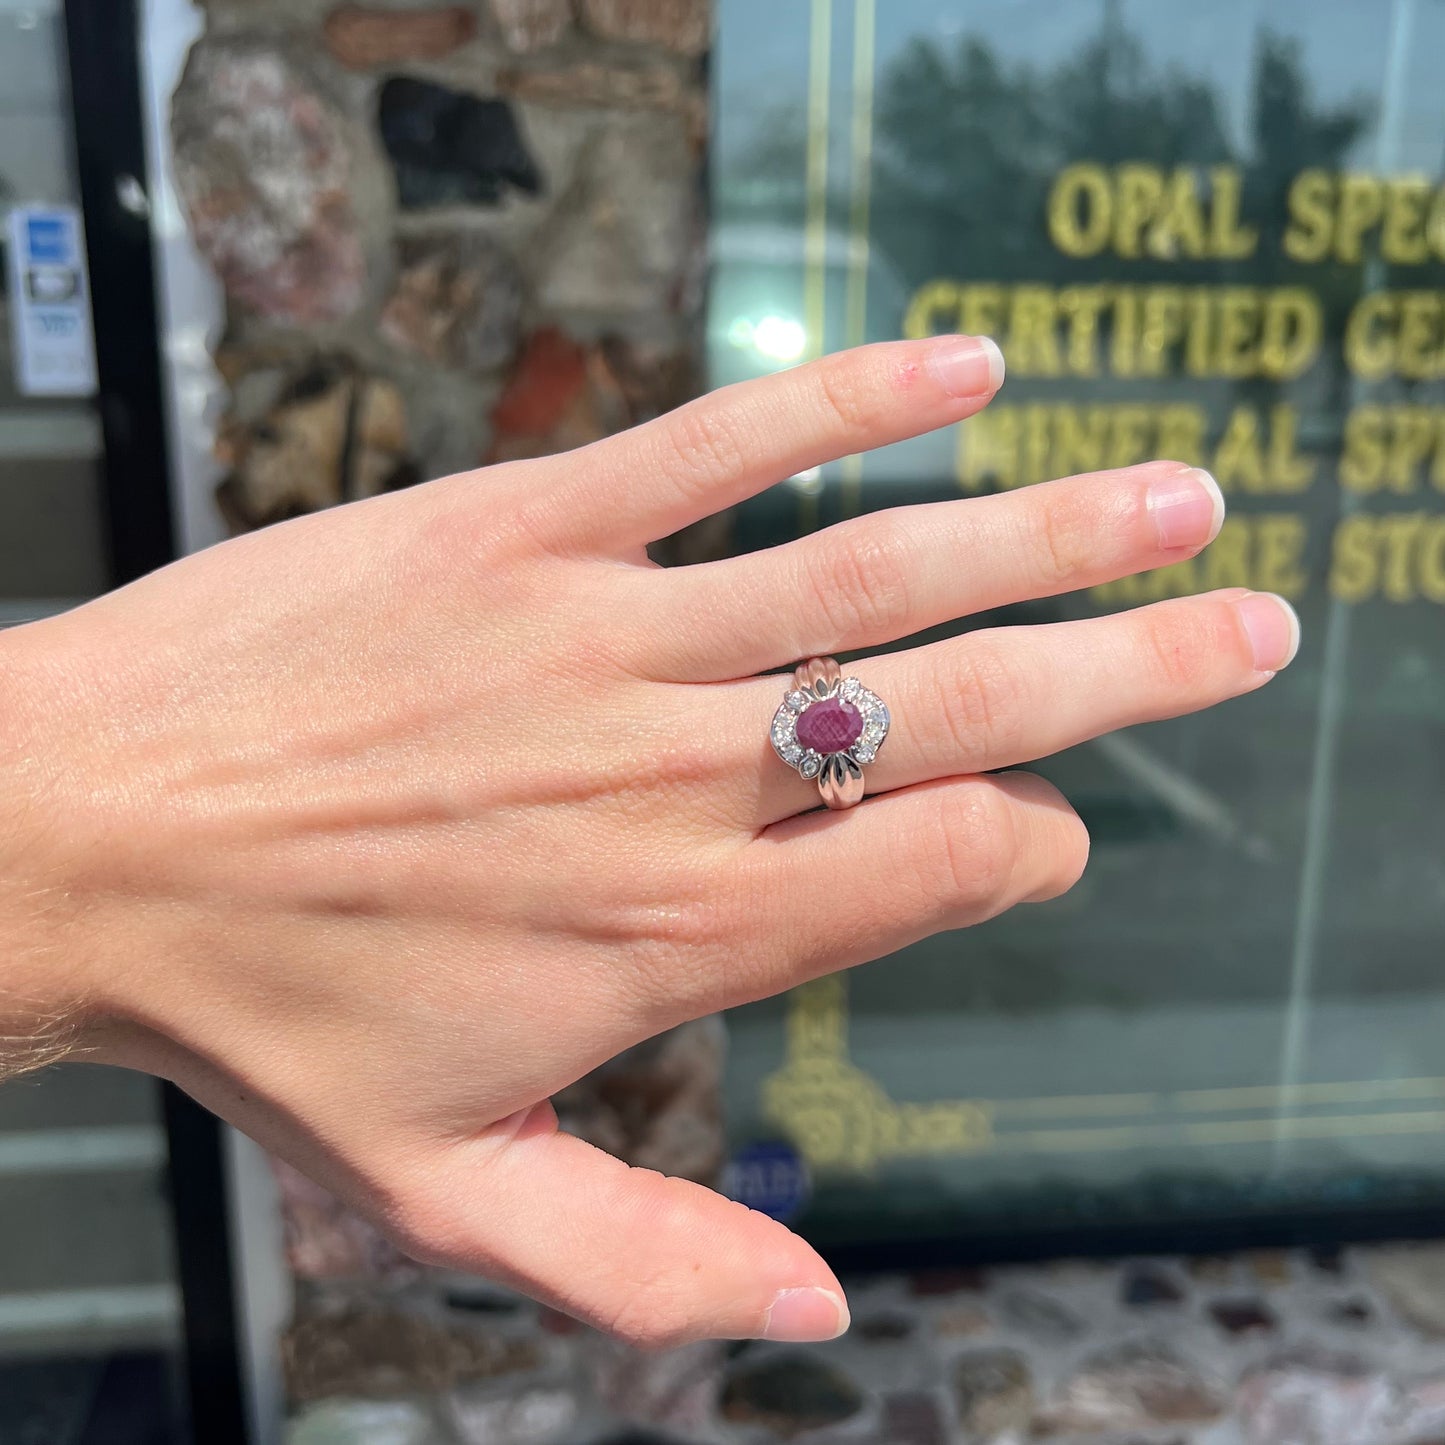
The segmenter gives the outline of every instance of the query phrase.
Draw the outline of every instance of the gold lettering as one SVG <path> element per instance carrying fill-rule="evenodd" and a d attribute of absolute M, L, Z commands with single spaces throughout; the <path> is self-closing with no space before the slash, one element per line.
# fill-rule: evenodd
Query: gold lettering
<path fill-rule="evenodd" d="M 1418 264 L 1430 259 L 1426 231 L 1426 223 L 1431 197 L 1430 183 L 1422 176 L 1406 176 L 1393 179 L 1388 186 L 1384 225 L 1381 237 L 1381 254 L 1386 261 L 1398 265 Z"/>
<path fill-rule="evenodd" d="M 1397 298 L 1390 292 L 1376 292 L 1362 297 L 1352 310 L 1346 325 L 1343 348 L 1346 365 L 1353 374 L 1373 380 L 1386 376 L 1394 368 L 1394 338 L 1386 331 L 1397 309 Z"/>
<path fill-rule="evenodd" d="M 1070 257 L 1087 257 L 1096 255 L 1107 245 L 1112 225 L 1112 192 L 1105 169 L 1097 164 L 1081 163 L 1066 168 L 1058 174 L 1050 193 L 1047 210 L 1049 235 L 1057 249 Z"/>
<path fill-rule="evenodd" d="M 1383 209 L 1382 185 L 1376 177 L 1362 174 L 1346 174 L 1340 181 L 1334 254 L 1337 260 L 1357 263 L 1362 257 L 1362 238 L 1365 233 L 1380 221 Z"/>
<path fill-rule="evenodd" d="M 1118 167 L 1116 183 L 1117 203 L 1114 230 L 1114 249 L 1119 256 L 1136 259 L 1143 253 L 1142 238 L 1145 227 L 1158 210 L 1163 191 L 1162 175 L 1156 167 L 1142 164 L 1125 164 Z"/>
<path fill-rule="evenodd" d="M 1287 199 L 1287 208 L 1291 219 L 1285 231 L 1282 244 L 1286 255 L 1297 262 L 1310 263 L 1321 261 L 1328 254 L 1331 236 L 1333 183 L 1329 173 L 1311 168 L 1300 173 L 1291 184 Z"/>
<path fill-rule="evenodd" d="M 1279 513 L 1258 516 L 1254 519 L 1257 543 L 1256 588 L 1291 598 L 1300 597 L 1306 589 L 1308 578 L 1301 564 L 1308 530 L 1304 520 L 1299 514 Z"/>
<path fill-rule="evenodd" d="M 1210 170 L 1213 203 L 1211 211 L 1211 253 L 1217 259 L 1245 259 L 1253 254 L 1258 238 L 1255 228 L 1240 224 L 1239 215 L 1242 178 L 1238 168 L 1219 166 Z"/>
<path fill-rule="evenodd" d="M 1245 491 L 1258 492 L 1265 490 L 1265 472 L 1263 456 L 1260 445 L 1258 416 L 1252 407 L 1244 406 L 1234 409 L 1214 456 L 1213 476 L 1225 491 L 1237 484 Z"/>
<path fill-rule="evenodd" d="M 1374 593 L 1377 583 L 1377 570 L 1371 536 L 1373 519 L 1365 516 L 1352 516 L 1341 521 L 1334 533 L 1329 584 L 1331 595 L 1340 600 L 1353 603 L 1362 601 Z"/>
<path fill-rule="evenodd" d="M 1315 360 L 1323 334 L 1323 319 L 1320 303 L 1316 295 L 1302 288 L 1284 288 L 1269 295 L 1265 308 L 1259 356 L 1261 373 L 1282 380 L 1295 378 L 1304 373 Z"/>

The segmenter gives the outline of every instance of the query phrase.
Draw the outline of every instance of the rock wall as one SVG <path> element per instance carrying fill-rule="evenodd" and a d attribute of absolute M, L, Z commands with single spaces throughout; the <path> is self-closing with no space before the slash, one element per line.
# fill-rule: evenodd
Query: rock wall
<path fill-rule="evenodd" d="M 849 1282 L 855 1322 L 846 1339 L 821 1347 L 704 1344 L 653 1356 L 635 1354 L 514 1298 L 461 1281 L 442 1293 L 414 1292 L 311 1307 L 293 1331 L 293 1388 L 298 1404 L 287 1445 L 594 1445 L 1005 1445 L 1436 1445 L 1445 1440 L 1445 1248 L 1438 1245 L 1030 1266 L 886 1276 Z"/>
<path fill-rule="evenodd" d="M 233 532 L 490 461 L 536 455 L 577 445 L 666 410 L 698 390 L 704 251 L 702 170 L 708 116 L 701 58 L 709 33 L 705 0 L 481 0 L 451 6 L 325 4 L 310 0 L 209 0 L 205 25 L 171 102 L 175 184 L 196 246 L 225 288 L 228 324 L 214 359 L 231 395 L 216 444 L 226 474 L 216 500 Z"/>

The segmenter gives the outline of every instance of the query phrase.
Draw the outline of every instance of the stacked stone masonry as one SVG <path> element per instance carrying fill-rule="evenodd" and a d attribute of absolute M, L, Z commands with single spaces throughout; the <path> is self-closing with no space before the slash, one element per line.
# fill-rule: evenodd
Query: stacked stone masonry
<path fill-rule="evenodd" d="M 521 1300 L 472 1281 L 416 1277 L 351 1293 L 338 1282 L 309 1294 L 287 1344 L 296 1414 L 287 1445 L 348 1445 L 383 1441 L 411 1445 L 878 1445 L 1422 1445 L 1445 1442 L 1445 1247 L 1399 1245 L 1308 1253 L 1270 1251 L 1231 1257 L 1056 1263 L 849 1280 L 855 1323 L 845 1339 L 818 1347 L 707 1343 L 661 1354 L 641 1355 Z"/>

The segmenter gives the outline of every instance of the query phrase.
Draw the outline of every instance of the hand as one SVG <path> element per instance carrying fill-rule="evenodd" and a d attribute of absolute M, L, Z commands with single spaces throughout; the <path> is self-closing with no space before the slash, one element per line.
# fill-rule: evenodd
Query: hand
<path fill-rule="evenodd" d="M 986 776 L 1123 725 L 1175 715 L 1257 688 L 1293 655 L 1296 624 L 1279 600 L 1235 590 L 1093 620 L 985 631 L 855 664 L 895 718 L 860 808 L 821 813 L 815 790 L 773 756 L 767 732 L 784 680 L 756 675 L 814 654 L 873 648 L 964 614 L 1093 584 L 1193 554 L 1217 533 L 1223 504 L 1205 476 L 1166 461 L 990 497 L 878 512 L 756 555 L 668 571 L 647 562 L 644 545 L 808 467 L 957 421 L 984 406 L 1001 380 L 995 351 L 973 339 L 944 338 L 872 346 L 708 396 L 650 425 L 563 456 L 496 467 L 297 520 L 208 550 L 69 614 L 0 638 L 8 698 L 0 771 L 28 805 L 11 835 L 0 914 L 25 918 L 26 953 L 97 1058 L 162 1074 L 371 1216 L 415 1256 L 500 1279 L 636 1343 L 667 1344 L 702 1336 L 831 1337 L 848 1321 L 839 1285 L 819 1256 L 781 1225 L 693 1184 L 630 1169 L 558 1130 L 548 1097 L 624 1048 L 663 1029 L 1068 889 L 1086 863 L 1086 831 L 1052 786 L 1021 773 Z"/>

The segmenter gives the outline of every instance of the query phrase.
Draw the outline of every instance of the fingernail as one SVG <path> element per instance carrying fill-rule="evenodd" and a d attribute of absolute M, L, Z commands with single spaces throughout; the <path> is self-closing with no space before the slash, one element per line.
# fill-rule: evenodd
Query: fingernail
<path fill-rule="evenodd" d="M 1251 645 L 1255 670 L 1272 673 L 1286 667 L 1293 659 L 1299 647 L 1300 627 L 1297 615 L 1289 603 L 1277 595 L 1265 593 L 1250 593 L 1241 598 L 1236 604 Z"/>
<path fill-rule="evenodd" d="M 926 365 L 948 395 L 961 398 L 990 394 L 998 389 L 1004 378 L 1005 367 L 1002 352 L 990 338 L 954 336 L 939 339 L 929 356 Z"/>
<path fill-rule="evenodd" d="M 847 1330 L 851 1319 L 846 1303 L 837 1293 L 817 1287 L 784 1289 L 778 1293 L 766 1314 L 761 1337 L 770 1341 L 791 1342 L 820 1342 L 836 1338 Z"/>
<path fill-rule="evenodd" d="M 1217 537 L 1224 518 L 1225 506 L 1223 495 L 1213 477 L 1202 469 L 1192 468 L 1153 482 L 1148 491 L 1147 508 L 1156 526 L 1159 547 L 1163 550 L 1201 547 Z"/>

